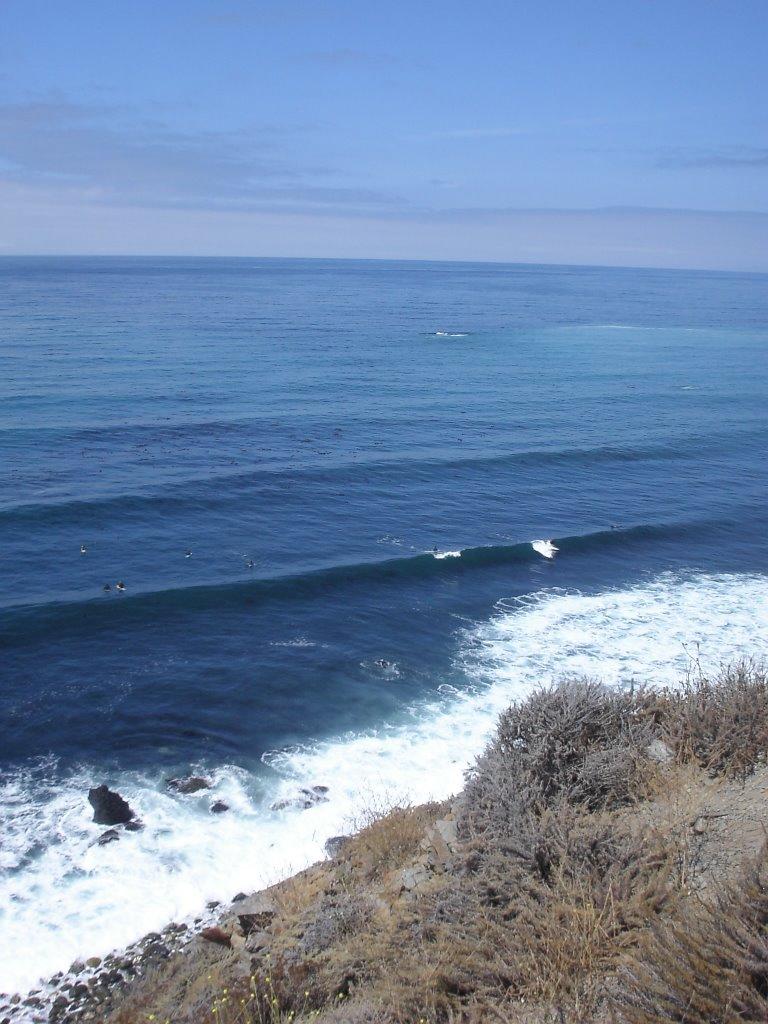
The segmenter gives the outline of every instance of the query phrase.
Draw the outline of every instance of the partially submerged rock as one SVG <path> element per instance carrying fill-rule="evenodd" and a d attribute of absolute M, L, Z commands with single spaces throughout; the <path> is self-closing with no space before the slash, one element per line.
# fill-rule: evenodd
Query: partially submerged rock
<path fill-rule="evenodd" d="M 119 840 L 120 836 L 116 829 L 109 829 L 100 836 L 97 841 L 97 845 L 104 846 Z"/>
<path fill-rule="evenodd" d="M 220 814 L 225 812 L 229 810 L 229 805 L 222 801 L 218 800 L 211 805 L 210 810 L 211 814 Z"/>
<path fill-rule="evenodd" d="M 173 792 L 186 795 L 195 793 L 203 790 L 210 789 L 212 785 L 211 781 L 202 776 L 194 775 L 190 775 L 177 778 L 170 778 L 166 780 L 166 787 Z"/>
<path fill-rule="evenodd" d="M 308 788 L 304 787 L 300 788 L 296 796 L 285 798 L 272 804 L 270 809 L 274 811 L 278 811 L 291 808 L 303 810 L 308 809 L 320 803 L 327 802 L 329 787 L 324 785 L 316 785 Z"/>
<path fill-rule="evenodd" d="M 94 810 L 93 821 L 98 824 L 111 825 L 124 824 L 135 818 L 135 814 L 125 799 L 118 793 L 109 789 L 105 784 L 91 789 L 88 793 L 88 799 Z"/>

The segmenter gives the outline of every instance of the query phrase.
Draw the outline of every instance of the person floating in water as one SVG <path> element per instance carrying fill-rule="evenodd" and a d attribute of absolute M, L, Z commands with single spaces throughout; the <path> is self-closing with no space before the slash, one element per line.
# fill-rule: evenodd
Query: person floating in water
<path fill-rule="evenodd" d="M 185 556 L 186 558 L 190 558 L 192 553 L 190 549 L 187 549 L 185 552 Z"/>
<path fill-rule="evenodd" d="M 246 563 L 246 567 L 250 569 L 254 569 L 254 561 L 249 559 Z"/>
<path fill-rule="evenodd" d="M 116 589 L 119 591 L 125 591 L 125 585 L 123 581 L 118 581 L 116 585 Z"/>
<path fill-rule="evenodd" d="M 80 554 L 84 556 L 87 552 L 87 548 L 84 544 L 80 544 Z"/>

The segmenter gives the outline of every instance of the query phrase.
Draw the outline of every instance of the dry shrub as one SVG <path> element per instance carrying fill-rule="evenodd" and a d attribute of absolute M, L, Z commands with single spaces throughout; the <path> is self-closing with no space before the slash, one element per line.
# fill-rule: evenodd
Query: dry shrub
<path fill-rule="evenodd" d="M 622 970 L 619 980 L 616 1010 L 617 1019 L 625 1024 L 739 1024 L 768 1020 L 768 853 L 765 846 L 759 856 L 745 871 L 739 883 L 725 886 L 713 901 L 691 905 L 668 921 L 659 921 Z"/>
<path fill-rule="evenodd" d="M 446 805 L 435 803 L 416 806 L 401 805 L 383 809 L 368 809 L 362 817 L 363 825 L 345 849 L 345 856 L 359 868 L 367 880 L 381 878 L 387 873 L 403 866 L 415 856 L 427 829 L 439 816 Z"/>
<path fill-rule="evenodd" d="M 679 690 L 665 691 L 658 708 L 659 725 L 664 739 L 672 748 L 680 761 L 694 761 L 712 774 L 746 778 L 768 754 L 768 675 L 764 664 L 747 658 L 723 669 L 714 680 L 705 679 L 700 673 L 689 677 Z"/>
<path fill-rule="evenodd" d="M 538 851 L 546 851 L 545 857 L 522 860 L 514 851 L 499 849 L 475 855 L 478 861 L 463 887 L 474 896 L 474 907 L 465 909 L 469 931 L 474 920 L 482 919 L 484 935 L 467 944 L 460 988 L 470 989 L 481 981 L 480 991 L 489 1003 L 514 994 L 518 999 L 567 1006 L 571 1017 L 600 1000 L 599 975 L 617 962 L 619 955 L 666 905 L 671 895 L 670 877 L 672 864 L 667 847 L 652 835 L 645 836 L 619 827 L 606 814 L 574 815 L 573 809 L 564 804 L 537 820 L 543 825 Z M 450 910 L 442 915 L 451 927 L 454 923 Z"/>
<path fill-rule="evenodd" d="M 313 955 L 337 945 L 346 939 L 360 932 L 369 925 L 375 910 L 375 905 L 371 896 L 358 888 L 348 889 L 343 886 L 338 886 L 325 894 L 314 909 L 312 916 L 303 929 L 299 945 L 303 955 Z"/>
<path fill-rule="evenodd" d="M 253 974 L 248 980 L 232 987 L 223 987 L 214 1000 L 209 1012 L 205 1016 L 206 1024 L 299 1024 L 318 1018 L 320 1011 L 313 1008 L 310 991 L 287 993 L 284 976 L 278 971 L 269 970 L 263 975 Z"/>
<path fill-rule="evenodd" d="M 514 705 L 501 715 L 493 740 L 467 777 L 465 826 L 473 832 L 489 832 L 495 836 L 517 835 L 521 820 L 560 799 L 590 810 L 617 807 L 643 794 L 650 762 L 644 752 L 653 735 L 643 696 L 609 689 L 592 680 L 574 680 L 536 691 L 524 702 Z"/>
<path fill-rule="evenodd" d="M 572 1022 L 602 999 L 601 977 L 668 900 L 669 863 L 654 839 L 618 829 L 605 814 L 574 816 L 566 804 L 549 813 L 546 828 L 559 852 L 545 876 L 534 862 L 525 862 L 495 844 L 484 848 L 479 839 L 469 850 L 466 871 L 459 876 L 439 876 L 400 912 L 390 934 L 360 934 L 350 949 L 369 997 L 375 993 L 382 1008 L 376 1019 L 392 1024 L 424 1018 L 430 1021 L 486 1021 L 502 1008 L 510 1021 L 518 1018 L 521 1006 L 560 1006 Z"/>

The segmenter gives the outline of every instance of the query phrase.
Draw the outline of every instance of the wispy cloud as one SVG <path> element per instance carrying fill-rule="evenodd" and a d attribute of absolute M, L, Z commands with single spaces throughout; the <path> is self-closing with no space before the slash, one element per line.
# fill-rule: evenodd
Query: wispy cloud
<path fill-rule="evenodd" d="M 58 100 L 0 105 L 0 176 L 6 181 L 50 187 L 57 184 L 63 195 L 76 193 L 89 202 L 205 209 L 238 209 L 321 205 L 369 207 L 396 202 L 397 198 L 374 190 L 341 187 L 332 182 L 336 172 L 332 168 L 299 162 L 285 148 L 286 126 L 270 125 L 229 132 L 219 131 L 184 132 L 160 122 L 136 118 L 128 107 L 87 105 Z"/>
<path fill-rule="evenodd" d="M 740 146 L 729 146 L 693 152 L 689 151 L 670 152 L 662 155 L 657 162 L 659 167 L 684 169 L 697 168 L 768 168 L 768 147 Z"/>

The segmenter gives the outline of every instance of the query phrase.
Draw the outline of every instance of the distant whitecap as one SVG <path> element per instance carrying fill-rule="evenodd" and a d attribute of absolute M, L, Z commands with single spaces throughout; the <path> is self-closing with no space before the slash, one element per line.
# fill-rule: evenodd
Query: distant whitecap
<path fill-rule="evenodd" d="M 547 558 L 552 559 L 559 550 L 551 540 L 535 540 L 531 542 L 531 547 L 538 553 Z"/>

